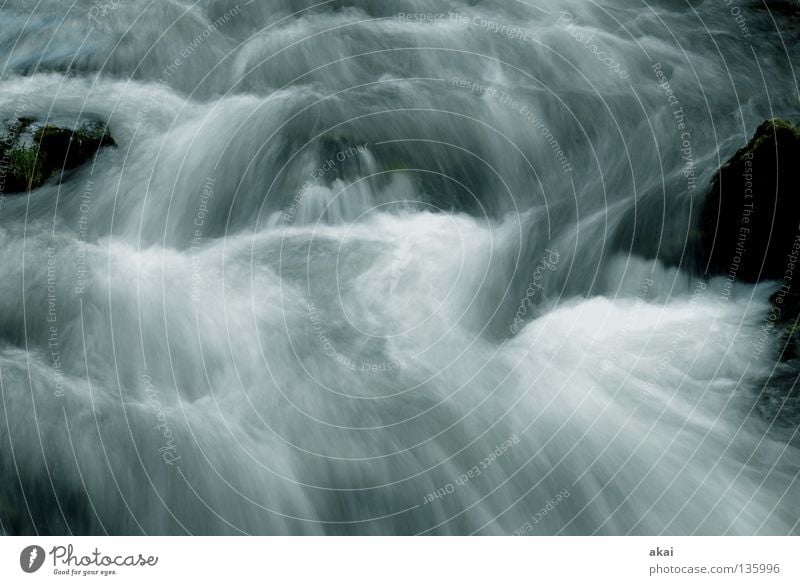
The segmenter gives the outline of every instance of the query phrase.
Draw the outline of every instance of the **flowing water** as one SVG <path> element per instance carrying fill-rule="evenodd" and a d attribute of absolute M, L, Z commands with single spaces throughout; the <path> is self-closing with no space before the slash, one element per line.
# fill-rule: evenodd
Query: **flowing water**
<path fill-rule="evenodd" d="M 101 150 L 94 161 L 29 194 L 5 196 L 0 207 L 0 471 L 0 526 L 5 533 L 216 534 L 797 534 L 800 509 L 798 410 L 789 367 L 777 361 L 780 338 L 764 327 L 775 282 L 753 285 L 699 277 L 695 239 L 698 207 L 714 171 L 769 117 L 797 118 L 798 92 L 792 67 L 800 31 L 789 4 L 771 3 L 773 12 L 743 1 L 591 0 L 327 0 L 3 1 L 0 7 L 0 114 L 4 120 L 27 116 L 69 126 L 86 119 L 106 121 L 118 146 Z"/>

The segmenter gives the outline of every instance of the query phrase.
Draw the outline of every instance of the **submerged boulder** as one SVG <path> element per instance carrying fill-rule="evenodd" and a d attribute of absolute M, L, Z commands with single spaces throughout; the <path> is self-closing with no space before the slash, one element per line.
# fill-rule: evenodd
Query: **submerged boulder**
<path fill-rule="evenodd" d="M 776 363 L 761 385 L 757 404 L 762 416 L 777 428 L 796 429 L 800 422 L 800 387 L 796 383 L 800 362 L 800 192 L 800 129 L 783 120 L 773 119 L 761 124 L 750 142 L 721 167 L 713 180 L 711 190 L 702 210 L 700 229 L 707 276 L 723 275 L 730 281 L 754 282 L 764 280 L 775 281 L 780 284 L 770 299 L 770 306 L 753 340 L 752 356 L 771 351 Z"/>
<path fill-rule="evenodd" d="M 713 180 L 711 190 L 701 212 L 701 236 L 707 275 L 726 275 L 731 279 L 748 282 L 783 279 L 795 239 L 800 235 L 800 200 L 798 192 L 800 185 L 800 129 L 783 120 L 773 119 L 762 123 L 749 143 L 737 152 L 718 172 Z"/>
<path fill-rule="evenodd" d="M 84 122 L 76 128 L 70 128 L 53 125 L 42 125 L 29 118 L 22 118 L 6 123 L 5 132 L 0 133 L 0 193 L 15 193 L 36 189 L 49 179 L 63 171 L 75 168 L 90 160 L 101 147 L 114 146 L 115 142 L 104 124 L 97 122 Z"/>

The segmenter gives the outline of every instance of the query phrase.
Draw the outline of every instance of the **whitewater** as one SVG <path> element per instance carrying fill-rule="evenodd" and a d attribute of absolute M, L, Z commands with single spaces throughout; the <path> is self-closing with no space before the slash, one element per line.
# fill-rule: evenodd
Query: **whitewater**
<path fill-rule="evenodd" d="M 791 366 L 780 361 L 781 340 L 764 329 L 776 283 L 749 284 L 705 277 L 695 261 L 698 210 L 712 175 L 767 117 L 796 117 L 799 94 L 794 69 L 800 30 L 786 11 L 720 1 L 460 0 L 180 0 L 116 2 L 4 0 L 0 6 L 0 119 L 30 118 L 71 127 L 84 119 L 106 122 L 116 144 L 65 176 L 29 193 L 2 196 L 0 212 L 0 528 L 5 534 L 774 534 L 800 534 L 800 410 Z"/>

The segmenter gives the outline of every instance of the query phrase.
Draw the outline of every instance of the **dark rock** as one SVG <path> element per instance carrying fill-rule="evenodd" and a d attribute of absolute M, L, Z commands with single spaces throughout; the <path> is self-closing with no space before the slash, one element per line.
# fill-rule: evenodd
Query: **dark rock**
<path fill-rule="evenodd" d="M 800 386 L 797 382 L 800 363 L 800 291 L 792 287 L 791 282 L 785 282 L 770 298 L 771 307 L 762 326 L 760 336 L 773 339 L 776 362 L 759 389 L 758 408 L 764 418 L 777 428 L 783 427 L 792 431 L 792 437 L 800 422 Z"/>
<path fill-rule="evenodd" d="M 711 190 L 701 213 L 701 237 L 707 275 L 725 275 L 736 280 L 749 282 L 783 279 L 787 266 L 787 257 L 799 232 L 800 216 L 800 164 L 800 129 L 785 121 L 774 119 L 761 124 L 750 142 L 736 153 L 718 172 L 713 180 Z"/>
<path fill-rule="evenodd" d="M 768 316 L 765 327 L 776 330 L 779 338 L 780 359 L 786 361 L 800 358 L 800 325 L 797 321 L 800 317 L 800 291 L 789 282 L 784 283 L 770 298 L 771 309 Z"/>
<path fill-rule="evenodd" d="M 797 4 L 797 0 L 761 0 L 754 3 L 754 9 L 767 10 L 772 13 L 787 16 L 796 16 L 800 15 L 800 5 Z"/>
<path fill-rule="evenodd" d="M 77 167 L 87 162 L 104 146 L 114 146 L 115 142 L 103 124 L 96 122 L 84 123 L 74 130 L 53 125 L 38 126 L 36 121 L 29 118 L 22 118 L 6 123 L 5 133 L 0 136 L 0 193 L 15 193 L 36 189 L 53 176 Z"/>
<path fill-rule="evenodd" d="M 48 125 L 38 129 L 33 135 L 34 142 L 39 145 L 39 151 L 44 153 L 48 159 L 55 159 L 51 161 L 55 168 L 67 170 L 77 167 L 87 161 L 103 146 L 112 146 L 116 144 L 113 139 L 100 123 L 85 124 L 75 131 Z"/>

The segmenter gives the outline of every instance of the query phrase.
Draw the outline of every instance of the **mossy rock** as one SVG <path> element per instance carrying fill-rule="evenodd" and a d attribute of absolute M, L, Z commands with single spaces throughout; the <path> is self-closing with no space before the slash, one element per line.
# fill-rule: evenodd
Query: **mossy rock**
<path fill-rule="evenodd" d="M 75 130 L 52 125 L 48 125 L 36 127 L 36 122 L 28 117 L 5 123 L 7 127 L 5 134 L 0 137 L 0 192 L 13 193 L 36 189 L 53 176 L 77 167 L 89 161 L 102 147 L 115 146 L 115 142 L 105 126 L 97 122 L 84 123 Z"/>
<path fill-rule="evenodd" d="M 701 212 L 701 237 L 707 275 L 725 275 L 738 281 L 751 282 L 782 279 L 786 271 L 787 259 L 796 237 L 800 236 L 800 165 L 800 128 L 779 118 L 762 123 L 749 143 L 737 152 L 718 172 L 712 182 L 711 191 Z"/>
<path fill-rule="evenodd" d="M 103 126 L 96 124 L 84 125 L 75 131 L 50 125 L 38 129 L 33 135 L 34 143 L 39 146 L 39 151 L 45 153 L 47 157 L 55 168 L 67 170 L 74 168 L 88 161 L 102 146 L 112 146 L 116 144 L 113 139 Z"/>
<path fill-rule="evenodd" d="M 45 179 L 45 155 L 38 150 L 35 146 L 18 146 L 9 151 L 9 166 L 12 176 L 16 178 L 25 190 L 34 188 L 42 184 Z"/>

